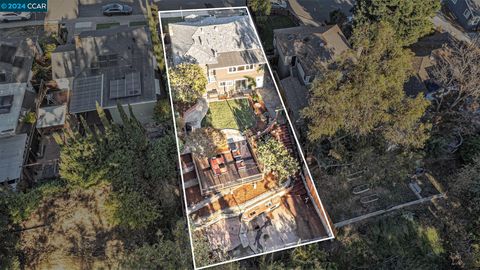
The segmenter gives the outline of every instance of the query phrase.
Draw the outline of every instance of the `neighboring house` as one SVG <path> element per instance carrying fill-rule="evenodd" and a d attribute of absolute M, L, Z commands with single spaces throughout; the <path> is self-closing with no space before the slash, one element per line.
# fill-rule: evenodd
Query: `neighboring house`
<path fill-rule="evenodd" d="M 290 75 L 296 76 L 302 84 L 309 85 L 315 77 L 320 65 L 326 68 L 337 58 L 351 48 L 341 30 L 337 25 L 331 25 L 329 26 L 315 27 L 303 26 L 274 30 L 274 41 L 275 55 L 278 56 L 278 72 L 280 77 L 284 78 Z"/>
<path fill-rule="evenodd" d="M 413 70 L 413 74 L 405 84 L 404 88 L 407 95 L 411 97 L 415 97 L 420 93 L 427 95 L 436 91 L 440 88 L 435 82 L 433 78 L 433 72 L 436 59 L 445 52 L 444 45 L 449 43 L 453 38 L 447 33 L 436 32 L 432 34 L 421 38 L 414 44 L 409 47 L 415 55 L 414 55 L 412 63 Z"/>
<path fill-rule="evenodd" d="M 252 89 L 264 87 L 264 73 L 266 61 L 261 46 L 256 36 L 255 29 L 248 16 L 231 16 L 229 17 L 210 17 L 192 18 L 185 22 L 173 23 L 169 24 L 169 32 L 174 66 L 183 63 L 191 63 L 200 65 L 204 70 L 208 80 L 207 91 L 209 99 L 226 98 L 247 93 Z"/>
<path fill-rule="evenodd" d="M 329 68 L 333 61 L 350 49 L 350 47 L 340 28 L 336 25 L 317 27 L 303 26 L 274 30 L 274 42 L 275 54 L 278 58 L 277 72 L 281 80 L 281 91 L 283 92 L 289 113 L 295 122 L 301 121 L 300 116 L 300 110 L 308 105 L 308 91 L 307 87 L 311 84 L 319 71 L 320 67 Z"/>
<path fill-rule="evenodd" d="M 31 85 L 30 80 L 32 76 L 31 69 L 36 49 L 35 43 L 30 39 L 17 38 L 15 39 L 0 39 L 0 183 L 7 183 L 13 186 L 23 177 L 23 165 L 25 157 L 26 145 L 28 136 L 22 122 L 24 117 L 28 111 L 32 109 L 36 94 Z"/>
<path fill-rule="evenodd" d="M 459 23 L 468 31 L 478 31 L 480 28 L 480 0 L 447 0 L 443 1 L 448 8 L 456 18 Z"/>
<path fill-rule="evenodd" d="M 100 105 L 115 122 L 122 122 L 117 108 L 117 104 L 125 106 L 131 105 L 136 118 L 143 123 L 151 121 L 155 104 L 159 93 L 159 85 L 156 81 L 154 72 L 155 66 L 155 59 L 152 52 L 152 45 L 149 32 L 146 27 L 131 28 L 126 26 L 121 26 L 110 29 L 83 32 L 75 37 L 75 44 L 69 44 L 58 47 L 52 54 L 52 75 L 59 89 L 71 91 L 69 112 L 75 114 L 84 114 L 87 119 L 90 114 L 96 115 L 96 104 Z"/>

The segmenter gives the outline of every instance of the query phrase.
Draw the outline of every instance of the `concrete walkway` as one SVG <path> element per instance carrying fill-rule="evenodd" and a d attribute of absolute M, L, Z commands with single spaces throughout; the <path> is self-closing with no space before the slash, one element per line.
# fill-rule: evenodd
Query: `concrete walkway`
<path fill-rule="evenodd" d="M 376 216 L 380 215 L 400 209 L 406 207 L 414 205 L 432 201 L 436 199 L 443 198 L 445 197 L 445 194 L 437 194 L 432 196 L 431 196 L 417 200 L 398 205 L 387 209 L 377 211 L 364 215 L 347 220 L 339 222 L 334 224 L 335 227 L 338 228 L 357 222 Z"/>
<path fill-rule="evenodd" d="M 16 22 L 0 23 L 0 29 L 16 28 L 21 27 L 41 26 L 45 23 L 41 20 L 31 20 L 29 21 L 20 21 Z"/>
<path fill-rule="evenodd" d="M 204 118 L 207 113 L 209 108 L 207 100 L 204 98 L 200 98 L 196 104 L 186 112 L 184 113 L 184 117 L 185 123 L 189 123 L 192 128 L 200 128 L 202 119 Z"/>
<path fill-rule="evenodd" d="M 281 109 L 283 108 L 281 104 L 280 98 L 278 93 L 270 78 L 266 76 L 265 85 L 265 86 L 257 89 L 258 94 L 262 97 L 263 102 L 264 102 L 268 112 L 269 112 L 271 119 L 275 118 L 277 109 Z"/>

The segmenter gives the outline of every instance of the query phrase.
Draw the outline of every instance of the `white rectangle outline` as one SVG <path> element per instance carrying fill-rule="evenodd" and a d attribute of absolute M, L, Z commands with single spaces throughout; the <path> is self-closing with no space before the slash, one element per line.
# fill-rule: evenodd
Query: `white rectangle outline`
<path fill-rule="evenodd" d="M 238 261 L 268 254 L 324 241 L 331 240 L 335 238 L 330 222 L 320 197 L 309 168 L 308 166 L 298 139 L 289 115 L 285 113 L 296 142 L 301 157 L 319 200 L 325 220 L 329 230 L 330 231 L 326 233 L 332 236 L 320 239 L 274 250 L 233 259 L 226 261 L 200 267 L 196 266 L 192 234 L 190 227 L 185 187 L 181 163 L 181 159 L 176 122 L 172 91 L 170 85 L 168 61 L 165 44 L 161 14 L 166 13 L 200 11 L 223 10 L 245 9 L 249 17 L 251 25 L 254 29 L 257 39 L 260 43 L 263 55 L 267 59 L 267 57 L 249 10 L 246 6 L 239 6 L 237 7 L 209 8 L 203 9 L 195 9 L 173 10 L 159 11 L 158 16 L 160 27 L 161 37 L 164 54 L 164 59 L 167 76 L 167 81 L 174 125 L 175 138 L 177 147 L 177 152 L 184 199 L 188 230 L 189 234 L 193 265 L 196 270 L 204 269 Z M 284 103 L 274 76 L 269 62 L 266 60 L 270 75 L 277 91 L 277 94 L 285 111 L 286 112 L 286 107 Z"/>

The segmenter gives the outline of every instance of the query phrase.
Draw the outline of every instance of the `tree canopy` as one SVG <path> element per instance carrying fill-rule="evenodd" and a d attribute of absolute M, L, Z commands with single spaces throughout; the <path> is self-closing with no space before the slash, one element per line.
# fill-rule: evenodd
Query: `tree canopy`
<path fill-rule="evenodd" d="M 252 10 L 254 12 L 258 14 L 265 15 L 270 15 L 271 7 L 271 2 L 266 0 L 248 0 L 248 5 Z"/>
<path fill-rule="evenodd" d="M 217 154 L 219 150 L 227 148 L 227 143 L 225 134 L 218 129 L 210 127 L 205 128 L 199 128 L 192 131 L 186 138 L 185 147 L 187 147 L 194 153 L 202 157 L 213 157 Z"/>
<path fill-rule="evenodd" d="M 277 177 L 279 184 L 283 183 L 290 177 L 296 174 L 299 169 L 299 165 L 297 160 L 290 154 L 282 143 L 271 137 L 269 137 L 264 141 L 259 141 L 257 149 L 257 155 L 260 162 L 264 167 L 264 173 L 273 173 Z"/>
<path fill-rule="evenodd" d="M 396 34 L 396 40 L 403 46 L 407 46 L 416 42 L 421 37 L 429 33 L 433 30 L 433 25 L 430 20 L 440 8 L 440 0 L 424 0 L 420 1 L 416 0 L 358 0 L 354 9 L 355 25 L 361 25 L 380 22 L 387 22 L 393 27 Z"/>
<path fill-rule="evenodd" d="M 206 92 L 207 79 L 204 71 L 199 65 L 195 64 L 188 64 L 184 63 L 178 65 L 170 70 L 169 73 L 170 84 L 172 88 L 173 98 L 177 101 L 189 103 L 194 102 Z"/>
<path fill-rule="evenodd" d="M 341 132 L 354 136 L 362 136 L 376 134 L 383 136 L 389 143 L 412 147 L 422 147 L 427 137 L 428 126 L 420 121 L 429 103 L 421 94 L 415 98 L 407 97 L 404 92 L 404 84 L 410 76 L 412 67 L 411 63 L 412 53 L 402 48 L 400 44 L 396 42 L 394 29 L 387 24 L 381 23 L 370 26 L 368 30 L 356 28 L 354 35 L 362 44 L 362 54 L 354 60 L 347 59 L 340 62 L 337 69 L 328 70 L 316 77 L 311 87 L 309 105 L 301 113 L 309 122 L 308 139 L 313 142 Z"/>

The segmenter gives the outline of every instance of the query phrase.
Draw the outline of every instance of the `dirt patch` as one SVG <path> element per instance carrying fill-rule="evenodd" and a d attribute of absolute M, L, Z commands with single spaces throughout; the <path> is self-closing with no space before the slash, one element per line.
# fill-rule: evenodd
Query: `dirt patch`
<path fill-rule="evenodd" d="M 123 255 L 123 242 L 116 238 L 114 229 L 106 219 L 107 215 L 105 207 L 105 202 L 110 191 L 110 187 L 100 187 L 93 190 L 86 190 L 71 191 L 52 198 L 48 198 L 43 201 L 36 212 L 32 213 L 31 217 L 21 225 L 26 229 L 21 234 L 21 245 L 25 260 L 25 268 L 30 269 L 97 269 L 102 268 L 107 269 L 118 268 L 118 259 Z"/>

